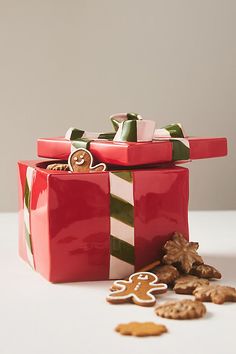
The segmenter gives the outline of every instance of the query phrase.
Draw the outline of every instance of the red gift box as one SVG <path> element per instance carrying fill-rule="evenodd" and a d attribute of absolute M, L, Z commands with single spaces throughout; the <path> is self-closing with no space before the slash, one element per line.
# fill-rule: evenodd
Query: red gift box
<path fill-rule="evenodd" d="M 182 233 L 188 239 L 188 200 L 189 178 L 188 169 L 174 166 L 159 168 L 148 168 L 129 170 L 86 173 L 71 173 L 64 171 L 53 171 L 44 169 L 47 163 L 43 161 L 24 161 L 19 163 L 19 255 L 47 279 L 52 282 L 64 282 L 121 278 L 126 276 L 159 258 L 163 244 L 168 240 L 175 231 Z"/>
<path fill-rule="evenodd" d="M 94 140 L 90 142 L 89 149 L 93 156 L 99 161 L 109 164 L 125 166 L 134 166 L 167 162 L 171 162 L 173 159 L 173 142 L 168 139 L 164 139 L 162 140 L 147 142 L 120 142 L 112 141 Z M 209 158 L 219 157 L 227 155 L 227 139 L 219 137 L 215 138 L 209 138 L 189 137 L 188 139 L 190 150 L 190 160 Z M 69 154 L 73 151 L 73 142 L 62 137 L 55 138 L 39 138 L 37 150 L 39 157 L 61 159 L 68 159 Z"/>

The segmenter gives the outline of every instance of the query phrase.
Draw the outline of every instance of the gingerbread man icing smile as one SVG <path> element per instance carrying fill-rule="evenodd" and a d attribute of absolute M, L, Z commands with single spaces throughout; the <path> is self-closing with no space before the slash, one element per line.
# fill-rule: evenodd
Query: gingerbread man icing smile
<path fill-rule="evenodd" d="M 87 150 L 83 148 L 79 148 L 70 154 L 68 161 L 70 171 L 75 172 L 100 172 L 105 170 L 107 166 L 103 163 L 98 164 L 94 166 L 92 166 L 93 162 L 93 158 L 91 153 Z"/>

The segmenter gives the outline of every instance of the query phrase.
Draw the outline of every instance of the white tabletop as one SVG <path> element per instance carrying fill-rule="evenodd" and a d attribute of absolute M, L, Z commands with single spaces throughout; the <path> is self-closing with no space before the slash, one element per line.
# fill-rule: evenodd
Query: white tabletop
<path fill-rule="evenodd" d="M 0 214 L 1 237 L 0 252 L 1 289 L 0 298 L 0 354 L 86 354 L 126 353 L 145 354 L 160 353 L 171 354 L 176 353 L 187 354 L 228 354 L 235 353 L 235 335 L 236 303 L 229 303 L 222 305 L 206 303 L 208 312 L 204 319 L 179 321 L 163 319 L 156 316 L 153 308 L 140 307 L 132 304 L 113 305 L 106 303 L 105 299 L 111 281 L 65 284 L 50 284 L 31 269 L 17 257 L 17 214 Z M 236 286 L 236 211 L 228 212 L 190 212 L 190 230 L 191 240 L 200 242 L 200 253 L 206 262 L 219 268 L 223 275 L 222 284 Z M 125 323 L 132 321 L 153 321 L 164 324 L 168 327 L 169 333 L 158 337 L 151 337 L 141 338 L 122 336 L 114 331 L 114 327 L 120 323 Z M 186 297 L 169 292 L 159 296 L 159 303 L 171 299 L 185 298 Z"/>

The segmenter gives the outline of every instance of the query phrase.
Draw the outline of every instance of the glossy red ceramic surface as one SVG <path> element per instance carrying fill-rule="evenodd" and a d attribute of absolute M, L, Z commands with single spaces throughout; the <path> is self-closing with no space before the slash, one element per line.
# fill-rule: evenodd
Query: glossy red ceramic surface
<path fill-rule="evenodd" d="M 92 280 L 107 279 L 109 272 L 109 232 L 110 228 L 109 205 L 110 199 L 108 173 L 75 174 L 49 175 L 49 233 L 51 248 L 51 276 L 54 281 Z"/>
<path fill-rule="evenodd" d="M 91 173 L 72 173 L 46 170 L 38 166 L 44 166 L 37 161 L 19 162 L 19 198 L 20 202 L 19 245 L 19 251 L 22 258 L 26 260 L 24 244 L 23 198 L 24 192 L 26 169 L 28 165 L 35 169 L 35 176 L 33 181 L 30 206 L 31 210 L 30 214 L 31 234 L 36 271 L 40 272 L 45 278 L 53 282 L 64 282 L 90 280 L 99 280 L 108 279 L 109 275 L 110 243 L 110 197 L 109 172 Z M 135 268 L 137 269 L 159 257 L 163 243 L 170 238 L 173 232 L 178 231 L 188 236 L 188 170 L 180 167 L 169 167 L 171 168 L 133 170 L 135 253 Z"/>
<path fill-rule="evenodd" d="M 188 210 L 189 188 L 189 173 L 188 169 L 179 167 L 175 167 L 167 169 L 143 170 L 134 172 L 135 204 L 135 250 L 136 270 L 155 260 L 160 258 L 162 247 L 167 240 L 171 238 L 172 234 L 176 231 L 181 233 L 188 238 Z"/>
<path fill-rule="evenodd" d="M 24 214 L 24 199 L 25 179 L 27 167 L 27 164 L 18 164 L 18 207 L 19 211 L 18 218 L 18 228 L 19 232 L 18 245 L 19 253 L 24 260 L 27 261 L 26 249 L 25 242 L 25 235 Z"/>
<path fill-rule="evenodd" d="M 136 143 L 104 141 L 92 141 L 90 144 L 90 151 L 97 160 L 109 164 L 124 166 L 135 166 L 149 164 L 168 162 L 172 161 L 172 145 L 170 141 L 166 140 L 167 141 L 157 141 L 140 143 Z M 190 137 L 188 138 L 190 145 L 190 160 L 218 157 L 227 155 L 227 138 L 204 138 Z M 71 151 L 71 142 L 63 138 L 40 138 L 38 141 L 38 156 L 40 157 L 60 159 L 67 159 Z"/>

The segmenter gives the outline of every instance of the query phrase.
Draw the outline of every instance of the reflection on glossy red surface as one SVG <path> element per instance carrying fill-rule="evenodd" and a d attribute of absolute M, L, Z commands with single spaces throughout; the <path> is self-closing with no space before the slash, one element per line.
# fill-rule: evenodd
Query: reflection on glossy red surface
<path fill-rule="evenodd" d="M 189 179 L 187 168 L 174 167 L 169 169 L 151 170 L 134 172 L 135 202 L 135 248 L 136 270 L 137 270 L 161 257 L 161 249 L 164 244 L 171 236 L 176 231 L 181 232 L 188 239 L 188 201 Z"/>
<path fill-rule="evenodd" d="M 36 170 L 32 187 L 31 200 L 31 234 L 36 270 L 49 280 L 53 282 L 61 282 L 109 279 L 110 247 L 110 197 L 109 172 L 95 173 L 74 173 L 51 171 L 40 168 L 37 161 L 26 161 L 19 163 L 19 185 L 20 215 L 19 231 L 20 235 L 19 242 L 19 251 L 22 258 L 26 259 L 24 244 L 23 211 L 23 199 L 26 169 L 28 165 Z M 162 244 L 171 236 L 174 231 L 180 231 L 188 237 L 188 170 L 180 167 L 161 168 L 133 170 L 134 206 L 135 218 L 134 222 L 135 232 L 135 264 L 136 270 L 159 257 Z"/>
<path fill-rule="evenodd" d="M 49 183 L 50 187 L 49 192 L 49 228 L 51 248 L 51 265 L 52 267 L 51 276 L 54 281 L 93 280 L 100 279 L 108 279 L 109 269 L 109 249 L 110 245 L 109 240 L 110 223 L 109 212 L 109 186 L 108 173 L 74 174 L 66 174 L 58 176 L 52 175 L 49 179 Z"/>

